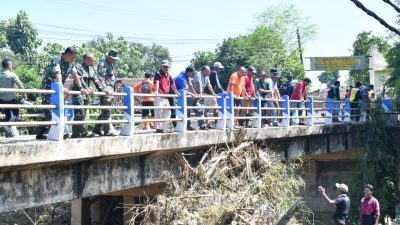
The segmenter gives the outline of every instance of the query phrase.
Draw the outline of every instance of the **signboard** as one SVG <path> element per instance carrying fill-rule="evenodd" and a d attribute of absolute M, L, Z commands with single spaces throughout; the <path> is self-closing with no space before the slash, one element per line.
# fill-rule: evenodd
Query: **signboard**
<path fill-rule="evenodd" d="M 310 70 L 313 71 L 326 71 L 347 70 L 365 70 L 366 68 L 366 57 L 364 56 L 352 56 L 348 57 L 310 57 Z"/>

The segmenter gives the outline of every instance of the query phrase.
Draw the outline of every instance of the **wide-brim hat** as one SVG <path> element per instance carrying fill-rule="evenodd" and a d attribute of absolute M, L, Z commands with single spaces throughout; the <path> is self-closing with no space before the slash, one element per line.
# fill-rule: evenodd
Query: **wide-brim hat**
<path fill-rule="evenodd" d="M 337 183 L 336 182 L 336 186 L 335 184 L 336 188 L 337 188 L 343 192 L 348 192 L 348 186 L 346 184 L 342 183 L 343 184 Z"/>

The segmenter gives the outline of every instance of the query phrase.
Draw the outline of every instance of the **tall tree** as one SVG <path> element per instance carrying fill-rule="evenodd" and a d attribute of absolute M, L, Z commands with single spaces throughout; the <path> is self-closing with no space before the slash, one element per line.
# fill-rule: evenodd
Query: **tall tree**
<path fill-rule="evenodd" d="M 142 65 L 142 70 L 147 70 L 155 72 L 155 71 L 159 70 L 159 68 L 161 61 L 165 59 L 170 60 L 171 60 L 171 57 L 168 48 L 165 47 L 161 45 L 154 44 L 150 47 L 146 48 L 146 51 L 143 52 Z"/>
<path fill-rule="evenodd" d="M 332 85 L 335 81 L 339 79 L 339 71 L 323 71 L 318 77 L 318 78 L 320 82 L 328 85 L 328 86 Z"/>
<path fill-rule="evenodd" d="M 38 33 L 36 29 L 29 20 L 26 12 L 22 10 L 18 12 L 18 13 L 14 24 L 8 26 L 6 34 L 8 42 L 9 48 L 17 54 L 21 54 L 25 56 L 30 56 L 35 49 L 40 46 L 42 41 L 38 36 Z"/>
<path fill-rule="evenodd" d="M 57 43 L 48 43 L 43 47 L 43 51 L 51 56 L 57 56 L 61 54 L 63 52 L 64 48 L 61 44 Z"/>
<path fill-rule="evenodd" d="M 251 65 L 256 67 L 260 70 L 268 70 L 275 67 L 283 72 L 284 76 L 291 75 L 298 79 L 304 77 L 305 72 L 299 56 L 301 51 L 300 46 L 304 46 L 306 42 L 313 39 L 316 34 L 316 26 L 310 22 L 308 18 L 302 17 L 300 12 L 292 5 L 282 5 L 280 6 L 267 8 L 261 13 L 257 17 L 258 24 L 246 35 L 242 35 L 235 38 L 229 38 L 225 40 L 217 47 L 215 60 L 224 62 L 225 70 L 221 77 L 221 83 L 226 84 L 230 74 L 236 70 L 238 66 L 247 66 Z"/>
<path fill-rule="evenodd" d="M 209 65 L 207 66 L 211 66 L 214 61 L 215 57 L 215 53 L 210 51 L 204 52 L 206 51 L 198 51 L 194 53 L 195 57 L 191 60 L 191 64 L 197 69 L 200 70 L 202 66 Z"/>
<path fill-rule="evenodd" d="M 0 48 L 2 48 L 6 47 L 8 43 L 7 36 L 7 31 L 9 26 L 12 21 L 10 20 L 3 20 L 1 21 L 0 22 Z"/>
<path fill-rule="evenodd" d="M 375 35 L 373 35 L 371 31 L 367 32 L 366 33 L 365 31 L 358 34 L 354 43 L 353 44 L 353 55 L 356 56 L 369 56 L 370 54 L 370 49 L 372 45 L 378 45 L 378 48 L 381 53 L 385 55 L 388 51 L 390 47 L 390 46 L 387 41 L 383 38 Z M 363 84 L 368 84 L 369 82 L 369 73 L 368 69 L 367 70 L 359 71 L 351 71 L 350 74 L 349 78 L 348 83 L 353 84 L 358 81 L 359 81 Z M 368 62 L 367 64 L 367 68 L 370 68 L 368 67 Z"/>
<path fill-rule="evenodd" d="M 116 73 L 118 77 L 133 77 L 142 76 L 141 63 L 142 55 L 138 46 L 130 43 L 122 37 L 115 38 L 112 33 L 107 33 L 105 38 L 101 37 L 87 43 L 82 44 L 81 46 L 77 46 L 78 52 L 78 61 L 81 61 L 84 53 L 89 52 L 95 54 L 96 58 L 102 61 L 110 49 L 116 49 L 119 53 L 120 60 L 118 60 L 115 67 Z"/>

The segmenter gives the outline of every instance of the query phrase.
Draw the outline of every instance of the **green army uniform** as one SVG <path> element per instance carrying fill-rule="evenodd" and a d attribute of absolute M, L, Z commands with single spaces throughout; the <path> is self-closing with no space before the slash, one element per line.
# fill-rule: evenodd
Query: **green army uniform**
<path fill-rule="evenodd" d="M 98 91 L 103 91 L 102 85 L 101 85 L 100 81 L 97 76 L 94 69 L 85 65 L 86 64 L 82 63 L 75 66 L 81 82 L 81 87 L 78 86 L 74 80 L 71 86 L 71 90 L 79 91 L 83 88 L 89 90 L 90 88 L 90 83 L 93 83 L 96 87 Z M 84 125 L 72 125 L 72 138 L 79 137 L 84 137 L 88 135 L 88 133 Z M 84 105 L 88 105 L 89 101 L 89 96 L 77 95 L 73 95 L 72 98 L 73 105 L 78 105 L 82 106 Z M 86 109 L 74 109 L 74 121 L 83 121 L 86 116 Z"/>
<path fill-rule="evenodd" d="M 115 80 L 114 69 L 113 65 L 106 60 L 105 60 L 99 64 L 97 72 L 98 73 L 98 77 L 105 90 L 113 90 L 114 92 Z M 103 127 L 104 131 L 104 135 L 110 135 L 110 125 L 108 124 L 96 124 L 93 132 L 97 134 L 101 134 L 101 127 Z M 113 102 L 114 98 L 113 96 L 100 96 L 100 105 L 105 106 L 111 106 Z M 101 110 L 101 112 L 97 119 L 98 120 L 108 120 L 111 116 L 111 110 L 109 109 L 103 109 L 105 110 Z"/>
<path fill-rule="evenodd" d="M 51 90 L 51 84 L 56 81 L 55 80 L 55 73 L 59 71 L 61 73 L 62 79 L 62 84 L 64 84 L 66 80 L 71 74 L 76 73 L 76 69 L 73 63 L 74 62 L 68 63 L 64 62 L 61 55 L 60 57 L 54 58 L 52 59 L 49 65 L 43 80 L 42 82 L 41 89 L 47 90 Z M 46 94 L 42 94 L 42 103 L 43 105 L 47 105 L 51 104 L 51 95 Z M 48 126 L 42 126 L 37 128 L 37 138 L 41 136 L 48 130 Z M 45 111 L 44 109 L 44 121 L 49 121 L 52 119 L 51 116 L 51 111 L 46 109 Z"/>

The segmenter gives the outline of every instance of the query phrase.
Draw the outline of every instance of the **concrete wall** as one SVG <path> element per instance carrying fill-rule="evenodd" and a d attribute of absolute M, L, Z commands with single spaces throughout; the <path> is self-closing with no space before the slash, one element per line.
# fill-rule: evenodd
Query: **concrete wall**
<path fill-rule="evenodd" d="M 106 193 L 122 190 L 137 186 L 142 186 L 154 183 L 159 182 L 162 174 L 165 170 L 176 172 L 178 168 L 168 156 L 147 158 L 143 157 L 136 157 L 117 159 L 86 161 L 63 166 L 60 165 L 41 168 L 0 173 L 0 212 L 4 212 L 13 209 L 20 209 L 57 202 L 64 201 Z"/>
<path fill-rule="evenodd" d="M 229 142 L 239 143 L 245 140 L 265 140 L 267 145 L 274 145 L 280 153 L 283 160 L 293 159 L 299 156 L 309 155 L 340 154 L 348 149 L 361 146 L 360 138 L 364 126 L 347 124 L 343 125 L 303 127 L 256 129 L 247 129 L 240 131 L 216 131 L 163 134 L 139 135 L 131 137 L 110 137 L 87 139 L 74 139 L 61 142 L 32 142 L 0 145 L 0 213 L 8 210 L 25 208 L 57 202 L 70 200 L 124 190 L 135 187 L 139 187 L 159 182 L 161 176 L 164 171 L 179 173 L 179 168 L 171 158 L 171 154 L 179 151 L 204 149 L 211 145 L 222 144 Z"/>
<path fill-rule="evenodd" d="M 285 139 L 312 136 L 358 133 L 363 130 L 364 125 L 352 124 L 337 124 L 330 126 L 322 125 L 318 125 L 310 127 L 303 126 L 299 127 L 277 127 L 258 129 L 232 130 L 227 130 L 221 131 L 217 130 L 167 134 L 144 134 L 127 137 L 123 136 L 79 139 L 70 139 L 63 141 L 32 141 L 4 144 L 0 145 L 0 169 L 4 167 L 18 167 L 35 164 L 52 164 L 75 160 L 84 160 L 95 158 L 112 156 L 113 157 L 118 156 L 122 157 L 143 155 L 144 154 L 176 151 L 180 151 L 230 142 L 236 142 L 246 140 L 262 140 Z M 337 147 L 331 145 L 333 150 Z"/>

